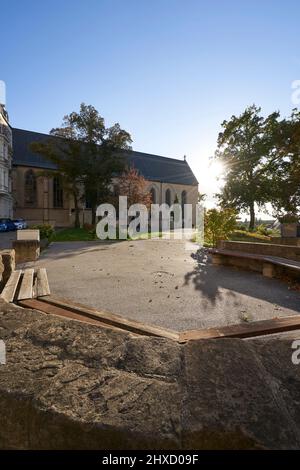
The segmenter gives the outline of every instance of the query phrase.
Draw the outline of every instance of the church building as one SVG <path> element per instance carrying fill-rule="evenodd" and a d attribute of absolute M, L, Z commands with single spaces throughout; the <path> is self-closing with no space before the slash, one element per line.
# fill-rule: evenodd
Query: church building
<path fill-rule="evenodd" d="M 0 102 L 0 218 L 11 218 L 13 214 L 13 209 L 12 186 L 11 182 L 12 166 L 12 130 L 9 124 L 8 114 L 5 109 L 5 105 Z"/>
<path fill-rule="evenodd" d="M 51 171 L 56 169 L 53 163 L 31 151 L 30 143 L 48 139 L 49 135 L 10 127 L 5 109 L 2 104 L 0 118 L 0 217 L 24 218 L 29 225 L 42 224 L 50 224 L 57 227 L 66 227 L 74 225 L 75 215 L 74 204 L 71 196 L 61 185 L 60 179 L 56 177 L 51 177 Z M 189 203 L 196 207 L 198 199 L 198 182 L 194 175 L 185 158 L 181 160 L 134 151 L 127 151 L 122 153 L 128 167 L 134 167 L 147 180 L 153 203 L 166 203 L 170 205 L 177 201 L 182 204 Z M 80 213 L 81 224 L 91 223 L 91 209 L 83 203 Z"/>

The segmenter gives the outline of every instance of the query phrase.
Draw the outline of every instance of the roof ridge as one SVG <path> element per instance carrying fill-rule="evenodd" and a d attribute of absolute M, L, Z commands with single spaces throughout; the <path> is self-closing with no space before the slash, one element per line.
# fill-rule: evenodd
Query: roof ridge
<path fill-rule="evenodd" d="M 132 150 L 134 149 L 129 150 L 123 149 L 119 149 L 123 152 L 129 152 L 137 155 L 139 154 L 144 157 L 168 159 L 169 160 L 175 161 L 182 164 L 187 164 L 186 160 L 181 160 L 177 158 L 172 157 L 168 157 L 161 155 L 154 154 L 137 150 Z M 41 132 L 28 130 L 14 127 L 12 129 L 17 131 L 26 132 L 34 134 L 38 134 L 47 137 L 58 137 L 56 136 L 52 136 L 52 135 L 48 133 L 48 134 Z"/>
<path fill-rule="evenodd" d="M 186 161 L 164 156 L 146 153 L 134 150 L 127 150 L 123 149 L 115 152 L 127 160 L 129 164 L 133 164 L 144 176 L 148 180 L 162 181 L 175 184 L 192 185 L 198 184 L 198 181 L 189 165 Z M 14 145 L 13 164 L 34 166 L 44 168 L 52 168 L 53 164 L 30 150 L 28 143 L 32 141 L 42 140 L 48 138 L 55 138 L 55 136 L 38 132 L 17 128 L 12 128 Z"/>

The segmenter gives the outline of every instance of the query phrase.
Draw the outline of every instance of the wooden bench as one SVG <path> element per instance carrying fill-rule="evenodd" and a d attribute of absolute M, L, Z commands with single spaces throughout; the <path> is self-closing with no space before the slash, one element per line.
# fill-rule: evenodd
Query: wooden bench
<path fill-rule="evenodd" d="M 220 249 L 217 248 L 208 250 L 212 255 L 212 260 L 214 265 L 226 265 L 240 267 L 260 272 L 267 277 L 276 277 L 285 274 L 289 275 L 294 278 L 300 279 L 300 262 L 284 258 L 236 251 Z"/>

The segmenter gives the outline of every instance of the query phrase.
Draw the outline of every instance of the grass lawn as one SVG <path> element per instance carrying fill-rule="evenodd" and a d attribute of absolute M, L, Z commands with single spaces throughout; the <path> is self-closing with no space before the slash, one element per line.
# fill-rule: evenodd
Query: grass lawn
<path fill-rule="evenodd" d="M 98 237 L 92 232 L 82 228 L 67 228 L 57 232 L 52 236 L 51 241 L 59 242 L 68 241 L 89 241 L 98 240 Z M 269 236 L 262 235 L 256 232 L 249 232 L 241 230 L 237 230 L 231 234 L 228 239 L 234 241 L 240 241 L 262 243 L 270 243 L 271 239 Z M 127 238 L 134 240 L 145 239 L 150 238 L 150 235 L 147 233 L 142 233 L 138 236 L 131 238 Z M 152 233 L 152 238 L 161 237 L 162 233 Z M 210 245 L 204 242 L 204 246 L 210 246 Z M 196 238 L 193 237 L 192 241 L 196 241 Z"/>
<path fill-rule="evenodd" d="M 261 243 L 270 243 L 271 239 L 271 237 L 269 236 L 263 235 L 256 232 L 250 232 L 241 230 L 237 230 L 229 236 L 229 240 L 236 241 L 252 242 L 253 244 L 254 242 Z"/>
<path fill-rule="evenodd" d="M 94 234 L 82 228 L 67 228 L 57 232 L 52 236 L 51 241 L 59 242 L 60 241 L 91 241 L 96 239 Z"/>
<path fill-rule="evenodd" d="M 240 241 L 244 242 L 261 243 L 270 243 L 271 241 L 271 237 L 255 232 L 250 232 L 242 230 L 235 230 L 228 238 L 229 241 Z M 212 247 L 212 245 L 208 241 L 204 241 L 204 246 L 207 247 Z M 194 235 L 191 240 L 191 241 L 196 242 L 197 240 L 197 235 Z"/>
<path fill-rule="evenodd" d="M 51 241 L 59 242 L 72 241 L 88 241 L 99 240 L 96 234 L 83 228 L 67 228 L 57 232 L 52 236 Z M 132 240 L 147 239 L 151 236 L 147 233 L 142 233 L 133 238 L 128 237 L 128 240 Z M 157 237 L 161 237 L 162 233 L 157 232 L 152 234 L 152 238 Z"/>

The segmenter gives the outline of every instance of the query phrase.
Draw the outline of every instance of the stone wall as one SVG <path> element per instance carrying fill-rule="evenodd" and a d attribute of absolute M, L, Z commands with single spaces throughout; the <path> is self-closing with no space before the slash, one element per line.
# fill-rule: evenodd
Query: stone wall
<path fill-rule="evenodd" d="M 53 186 L 51 178 L 40 176 L 40 169 L 22 166 L 14 166 L 13 171 L 13 192 L 16 203 L 14 213 L 14 217 L 20 217 L 26 219 L 30 225 L 45 223 L 49 223 L 54 226 L 63 227 L 73 225 L 75 220 L 75 213 L 71 210 L 75 207 L 71 196 L 66 192 L 64 192 L 63 208 L 53 208 Z M 194 208 L 198 201 L 198 185 L 189 185 L 166 183 L 162 183 L 158 181 L 148 181 L 148 190 L 154 189 L 156 198 L 155 202 L 161 204 L 166 202 L 166 191 L 170 190 L 171 202 L 173 205 L 176 195 L 180 203 L 183 192 L 186 194 L 186 203 L 193 204 Z M 24 189 L 25 175 L 28 170 L 32 170 L 36 176 L 36 183 L 37 187 L 36 194 L 36 204 L 32 206 L 26 206 Z M 80 210 L 80 223 L 91 223 L 92 215 L 90 209 Z M 194 210 L 193 219 L 193 224 L 197 223 Z M 113 184 L 117 184 L 118 178 L 114 178 Z"/>
<path fill-rule="evenodd" d="M 300 246 L 300 237 L 271 237 L 271 241 L 273 244 L 288 245 L 293 245 Z"/>
<path fill-rule="evenodd" d="M 279 245 L 266 243 L 254 243 L 246 242 L 226 241 L 223 240 L 218 244 L 218 248 L 226 250 L 231 250 L 250 253 L 255 254 L 259 254 L 269 256 L 275 256 L 289 259 L 293 260 L 300 261 L 300 246 Z"/>
<path fill-rule="evenodd" d="M 0 303 L 0 338 L 5 340 L 7 363 L 0 366 L 0 449 L 215 449 L 245 448 L 295 449 L 300 447 L 300 367 L 291 363 L 291 342 L 299 333 L 249 340 L 228 339 L 193 341 L 183 345 L 162 338 L 136 337 L 128 333 L 118 332 L 15 307 L 11 304 Z"/>

